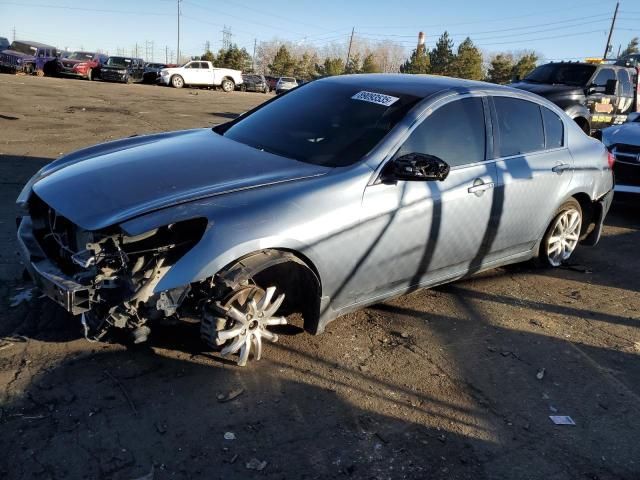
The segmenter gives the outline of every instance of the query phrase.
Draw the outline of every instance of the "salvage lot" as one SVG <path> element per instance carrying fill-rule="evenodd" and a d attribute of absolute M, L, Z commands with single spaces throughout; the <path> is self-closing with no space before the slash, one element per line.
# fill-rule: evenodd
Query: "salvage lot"
<path fill-rule="evenodd" d="M 0 476 L 7 478 L 138 478 L 153 472 L 149 478 L 470 478 L 634 479 L 640 477 L 640 302 L 639 207 L 615 202 L 599 247 L 578 249 L 570 267 L 547 272 L 527 265 L 492 270 L 474 278 L 432 290 L 423 290 L 346 316 L 331 324 L 323 336 L 311 337 L 290 327 L 275 345 L 266 345 L 264 359 L 242 369 L 201 348 L 193 325 L 155 330 L 150 345 L 134 349 L 122 344 L 91 344 L 80 338 L 80 326 L 47 300 L 36 298 L 12 308 L 10 302 L 25 287 L 16 254 L 14 200 L 23 184 L 40 166 L 66 152 L 99 142 L 135 134 L 212 125 L 229 119 L 266 99 L 263 94 L 231 93 L 1 75 L 0 80 L 1 169 L 0 262 L 0 384 L 2 388 Z M 576 426 L 554 426 L 548 415 L 570 415 Z"/>

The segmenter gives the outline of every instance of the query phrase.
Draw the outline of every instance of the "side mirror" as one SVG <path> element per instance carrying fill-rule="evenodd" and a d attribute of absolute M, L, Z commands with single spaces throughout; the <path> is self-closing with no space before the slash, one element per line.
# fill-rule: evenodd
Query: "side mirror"
<path fill-rule="evenodd" d="M 390 163 L 388 173 L 386 177 L 391 180 L 424 181 L 436 180 L 441 181 L 445 180 L 449 173 L 450 169 L 449 165 L 441 159 L 432 155 L 417 153 L 410 153 L 397 158 Z"/>
<path fill-rule="evenodd" d="M 615 79 L 611 79 L 609 80 L 608 80 L 605 87 L 605 92 L 603 92 L 607 95 L 615 95 L 617 91 L 618 82 L 619 81 Z"/>

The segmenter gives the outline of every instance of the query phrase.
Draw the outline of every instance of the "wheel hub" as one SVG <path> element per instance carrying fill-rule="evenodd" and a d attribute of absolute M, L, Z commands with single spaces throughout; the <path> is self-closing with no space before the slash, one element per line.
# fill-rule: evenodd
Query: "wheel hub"
<path fill-rule="evenodd" d="M 254 349 L 253 355 L 256 360 L 260 360 L 262 352 L 262 343 L 263 339 L 276 342 L 279 336 L 268 330 L 268 326 L 285 325 L 287 322 L 286 318 L 274 316 L 284 301 L 285 295 L 281 294 L 273 301 L 276 288 L 272 286 L 264 290 L 258 287 L 247 287 L 232 294 L 225 303 L 226 315 L 228 319 L 224 328 L 217 332 L 217 339 L 219 344 L 224 344 L 221 354 L 226 357 L 239 352 L 237 363 L 240 366 L 245 366 L 252 349 Z"/>
<path fill-rule="evenodd" d="M 578 243 L 581 226 L 581 217 L 579 212 L 573 208 L 563 212 L 557 219 L 547 243 L 547 255 L 551 264 L 555 266 L 559 266 L 570 257 Z"/>

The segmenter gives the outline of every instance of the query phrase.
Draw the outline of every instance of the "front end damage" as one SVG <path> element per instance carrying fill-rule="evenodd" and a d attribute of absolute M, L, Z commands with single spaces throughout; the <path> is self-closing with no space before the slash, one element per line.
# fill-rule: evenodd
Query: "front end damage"
<path fill-rule="evenodd" d="M 149 331 L 148 323 L 156 319 L 174 317 L 189 295 L 192 287 L 188 285 L 163 292 L 154 292 L 155 288 L 170 268 L 201 239 L 207 225 L 206 219 L 199 218 L 175 223 L 132 237 L 117 227 L 95 232 L 83 230 L 55 211 L 33 194 L 29 202 L 29 214 L 20 219 L 18 236 L 26 266 L 34 280 L 44 293 L 74 315 L 80 315 L 87 339 L 99 340 L 110 326 L 132 330 L 135 343 L 146 341 Z"/>

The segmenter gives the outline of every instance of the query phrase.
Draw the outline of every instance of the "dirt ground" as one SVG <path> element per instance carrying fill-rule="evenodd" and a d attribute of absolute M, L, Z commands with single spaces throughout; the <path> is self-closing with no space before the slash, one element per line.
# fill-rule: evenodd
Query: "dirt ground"
<path fill-rule="evenodd" d="M 266 95 L 111 84 L 73 80 L 0 75 L 0 320 L 0 479 L 209 479 L 226 478 L 315 479 L 334 478 L 399 479 L 639 479 L 640 473 L 640 210 L 637 199 L 628 203 L 614 202 L 601 243 L 596 248 L 579 248 L 570 266 L 551 271 L 525 265 L 493 270 L 470 279 L 432 290 L 424 290 L 350 314 L 331 324 L 324 335 L 313 337 L 293 329 L 276 344 L 266 345 L 264 359 L 243 369 L 202 348 L 193 325 L 155 330 L 149 345 L 136 349 L 120 343 L 94 344 L 82 339 L 78 321 L 36 293 L 30 301 L 11 307 L 14 297 L 29 290 L 16 254 L 14 201 L 24 183 L 39 167 L 66 152 L 102 141 L 143 133 L 217 124 L 265 100 Z M 549 415 L 570 415 L 576 425 L 555 426 Z"/>

